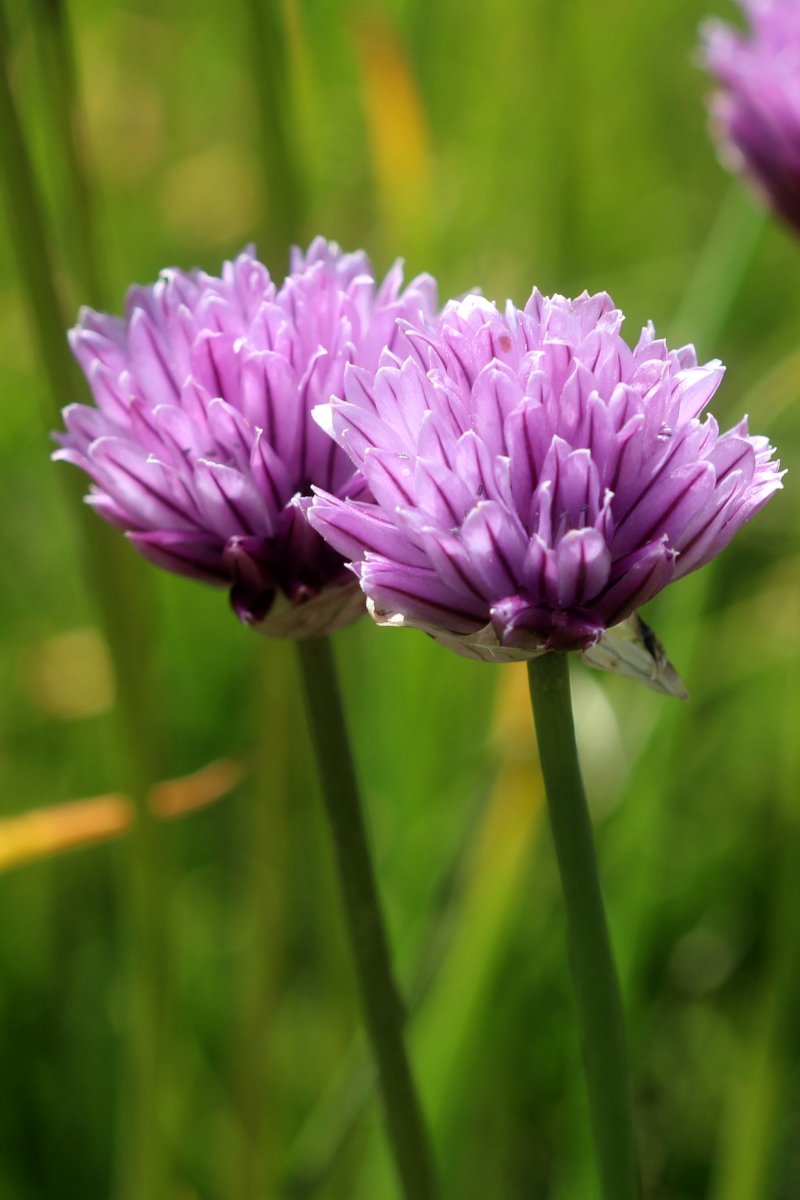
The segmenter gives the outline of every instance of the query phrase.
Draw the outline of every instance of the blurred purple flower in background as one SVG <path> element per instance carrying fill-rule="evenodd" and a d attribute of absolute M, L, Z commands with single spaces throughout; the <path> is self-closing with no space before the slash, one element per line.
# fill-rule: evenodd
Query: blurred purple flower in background
<path fill-rule="evenodd" d="M 707 22 L 703 30 L 705 63 L 723 88 L 711 100 L 715 129 L 726 164 L 748 175 L 781 215 L 800 232 L 800 3 L 796 0 L 740 0 L 753 28 L 748 38 L 720 21 Z"/>
<path fill-rule="evenodd" d="M 433 279 L 421 276 L 401 292 L 402 270 L 396 263 L 378 290 L 365 254 L 343 254 L 336 245 L 318 237 L 305 255 L 294 249 L 289 276 L 278 290 L 250 250 L 224 266 L 221 278 L 169 269 L 151 286 L 130 289 L 123 319 L 84 309 L 69 339 L 99 407 L 71 404 L 64 413 L 68 433 L 57 436 L 61 446 L 54 457 L 79 465 L 94 481 L 88 500 L 105 519 L 121 528 L 143 556 L 172 571 L 231 588 L 232 605 L 240 618 L 269 634 L 299 636 L 328 632 L 363 612 L 363 598 L 340 556 L 310 529 L 293 498 L 316 484 L 340 498 L 360 495 L 365 486 L 348 458 L 312 421 L 311 408 L 341 391 L 346 363 L 374 371 L 382 350 L 397 339 L 396 318 L 425 319 L 432 317 L 437 296 Z"/>
<path fill-rule="evenodd" d="M 782 485 L 767 439 L 748 436 L 746 420 L 722 435 L 713 417 L 698 418 L 723 376 L 720 362 L 698 366 L 693 347 L 670 351 L 648 326 L 632 351 L 619 334 L 622 318 L 607 295 L 545 298 L 535 291 L 523 312 L 509 304 L 504 314 L 480 296 L 449 304 L 437 324 L 401 324 L 405 344 L 383 354 L 377 374 L 354 366 L 345 373 L 344 396 L 319 409 L 318 416 L 364 474 L 374 499 L 319 493 L 309 507 L 311 524 L 350 561 L 378 623 L 419 627 L 460 652 L 488 659 L 529 658 L 550 649 L 585 651 L 668 584 L 717 556 L 737 531 Z"/>

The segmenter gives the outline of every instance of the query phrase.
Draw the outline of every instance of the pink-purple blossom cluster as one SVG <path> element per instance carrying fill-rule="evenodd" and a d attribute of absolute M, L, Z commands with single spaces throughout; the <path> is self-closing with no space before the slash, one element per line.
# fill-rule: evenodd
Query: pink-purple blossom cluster
<path fill-rule="evenodd" d="M 509 304 L 504 312 L 477 295 L 449 305 L 433 329 L 403 323 L 405 346 L 384 353 L 377 373 L 348 367 L 343 397 L 332 399 L 319 417 L 365 478 L 372 497 L 340 498 L 320 489 L 310 509 L 310 523 L 350 561 L 379 623 L 417 625 L 464 652 L 487 658 L 526 657 L 551 649 L 587 649 L 664 587 L 714 557 L 781 484 L 767 439 L 749 436 L 746 420 L 722 435 L 713 417 L 699 418 L 724 373 L 719 361 L 699 366 L 691 346 L 673 352 L 647 327 L 632 350 L 620 335 L 622 316 L 607 295 L 543 298 L 536 290 L 523 311 Z"/>
<path fill-rule="evenodd" d="M 85 309 L 69 340 L 89 382 L 97 408 L 74 403 L 64 411 L 67 431 L 55 456 L 79 465 L 94 481 L 88 500 L 105 519 L 120 527 L 142 555 L 173 571 L 227 587 L 238 616 L 270 633 L 300 636 L 352 620 L 363 606 L 341 556 L 312 531 L 293 499 L 316 484 L 341 497 L 360 494 L 364 485 L 347 458 L 310 418 L 313 407 L 341 391 L 347 364 L 374 369 L 383 350 L 398 338 L 397 317 L 413 320 L 432 318 L 436 302 L 434 280 L 421 276 L 402 292 L 402 270 L 397 263 L 379 288 L 365 254 L 343 254 L 336 245 L 318 237 L 305 255 L 293 250 L 292 271 L 279 290 L 251 250 L 224 266 L 221 278 L 169 269 L 154 286 L 131 288 L 122 319 Z"/>
<path fill-rule="evenodd" d="M 739 0 L 751 24 L 748 37 L 719 21 L 709 22 L 704 30 L 704 58 L 721 87 L 712 100 L 712 115 L 724 158 L 733 168 L 747 174 L 785 220 L 800 232 L 800 4 L 795 0 Z"/>
<path fill-rule="evenodd" d="M 745 420 L 724 434 L 703 411 L 723 376 L 721 363 L 698 364 L 692 347 L 670 351 L 648 326 L 633 349 L 620 336 L 622 317 L 607 295 L 544 298 L 536 290 L 523 311 L 471 295 L 437 312 L 434 282 L 421 276 L 402 291 L 399 265 L 377 287 L 368 259 L 317 239 L 305 256 L 295 251 L 290 275 L 279 289 L 249 251 L 224 267 L 221 278 L 170 270 L 152 287 L 131 289 L 123 319 L 84 310 L 70 340 L 93 390 L 96 406 L 70 405 L 58 455 L 82 467 L 94 482 L 89 499 L 102 516 L 123 529 L 138 551 L 170 570 L 229 587 L 239 617 L 269 633 L 300 637 L 332 630 L 368 607 L 379 623 L 419 626 L 462 652 L 492 659 L 528 657 L 550 650 L 586 650 L 669 583 L 710 560 L 780 486 L 780 472 L 766 439 L 749 435 Z"/>

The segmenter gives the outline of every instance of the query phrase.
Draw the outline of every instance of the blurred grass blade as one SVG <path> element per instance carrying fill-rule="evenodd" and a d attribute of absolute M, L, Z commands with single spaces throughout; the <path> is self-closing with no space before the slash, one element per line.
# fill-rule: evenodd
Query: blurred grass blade
<path fill-rule="evenodd" d="M 458 866 L 456 912 L 446 911 L 445 922 L 455 927 L 423 995 L 410 1005 L 410 1036 L 420 1074 L 420 1084 L 439 1141 L 444 1147 L 458 1136 L 455 1125 L 472 1052 L 484 1030 L 485 1001 L 517 911 L 516 902 L 529 865 L 532 840 L 540 826 L 544 800 L 542 786 L 536 791 L 534 742 L 531 737 L 526 669 L 521 663 L 502 670 L 492 722 L 491 741 L 498 755 L 499 767 L 480 826 L 467 846 L 465 861 Z M 292 1146 L 287 1164 L 287 1191 L 324 1180 L 363 1113 L 376 1081 L 362 1038 L 355 1038 L 339 1071 Z M 386 1162 L 376 1146 L 368 1165 L 370 1176 L 364 1195 L 382 1195 L 391 1185 Z M 428 959 L 427 946 L 441 940 L 438 930 L 430 932 L 422 957 Z"/>
<path fill-rule="evenodd" d="M 651 924 L 653 906 L 659 902 L 654 865 L 657 860 L 656 847 L 663 842 L 669 810 L 666 794 L 671 776 L 669 765 L 679 751 L 685 727 L 694 719 L 692 705 L 670 706 L 640 749 L 626 785 L 623 800 L 636 795 L 639 812 L 636 852 L 632 866 L 632 894 L 621 914 L 620 928 L 628 927 L 620 943 L 620 969 L 626 994 L 635 988 L 641 963 L 640 944 Z M 719 340 L 758 244 L 764 221 L 762 212 L 754 208 L 737 183 L 728 190 L 699 259 L 699 263 L 685 291 L 681 308 L 674 320 L 670 340 L 674 345 L 687 336 L 707 346 Z M 705 621 L 720 568 L 718 559 L 682 583 L 672 594 L 670 622 L 675 634 L 666 649 L 689 683 L 703 648 Z M 634 996 L 631 1012 L 637 1008 Z"/>
<path fill-rule="evenodd" d="M 406 1046 L 405 1005 L 395 981 L 394 966 L 378 889 L 359 784 L 345 720 L 337 667 L 328 637 L 310 637 L 296 642 L 308 727 L 317 762 L 319 783 L 329 827 L 345 921 L 364 1022 L 378 1073 L 386 1133 L 403 1196 L 408 1200 L 438 1200 L 440 1192 L 432 1144 Z"/>
<path fill-rule="evenodd" d="M 778 801 L 779 839 L 775 839 L 776 883 L 772 889 L 767 959 L 758 1006 L 738 1070 L 731 1073 L 728 1102 L 710 1193 L 711 1200 L 759 1200 L 777 1194 L 776 1178 L 780 1145 L 788 1143 L 792 1121 L 792 1089 L 800 1040 L 797 1021 L 798 999 L 800 992 L 800 900 L 797 893 L 800 876 L 800 815 L 796 801 L 800 792 L 800 746 L 797 739 L 796 699 L 800 688 L 800 661 L 795 653 L 788 658 L 782 673 L 782 734 L 777 761 L 773 763 Z M 800 624 L 800 579 L 796 570 L 789 594 L 794 629 Z"/>
<path fill-rule="evenodd" d="M 294 653 L 290 641 L 271 639 L 256 648 L 250 723 L 253 749 L 247 802 L 240 827 L 242 871 L 241 896 L 235 912 L 237 935 L 245 945 L 235 983 L 237 1024 L 233 1040 L 232 1088 L 231 1105 L 234 1125 L 225 1200 L 243 1200 L 275 1194 L 276 1132 L 269 1118 L 280 1100 L 274 1070 L 279 985 L 285 950 L 287 845 L 291 767 L 300 705 L 294 678 Z"/>
<path fill-rule="evenodd" d="M 670 341 L 674 346 L 687 341 L 697 345 L 700 356 L 713 355 L 734 307 L 766 225 L 767 217 L 765 210 L 755 205 L 739 183 L 730 185 L 700 254 L 694 271 L 685 289 L 679 311 L 672 322 Z"/>
<path fill-rule="evenodd" d="M 79 82 L 68 12 L 65 0 L 30 0 L 33 28 L 42 65 L 55 144 L 63 165 L 64 188 L 59 190 L 66 213 L 64 227 L 68 234 L 64 241 L 66 256 L 71 263 L 81 294 L 81 303 L 99 307 L 107 306 L 108 300 L 96 224 L 97 212 L 90 160 L 88 136 L 84 110 L 80 100 Z"/>
<path fill-rule="evenodd" d="M 738 1070 L 731 1073 L 728 1102 L 713 1174 L 710 1200 L 760 1200 L 775 1195 L 779 1147 L 788 1142 L 792 1121 L 791 1099 L 797 1040 L 796 1033 L 797 997 L 800 992 L 800 957 L 797 953 L 798 922 L 795 917 L 792 928 L 778 932 L 791 934 L 794 940 L 774 944 L 769 973 L 765 973 L 764 991 L 750 1032 L 751 1044 L 742 1050 Z M 783 870 L 791 869 L 791 898 L 795 909 L 800 856 L 796 829 L 793 847 L 784 857 L 792 862 Z M 776 898 L 778 908 L 785 910 L 786 885 L 784 881 Z"/>
<path fill-rule="evenodd" d="M 455 931 L 435 980 L 414 1023 L 414 1048 L 422 1067 L 422 1084 L 437 1127 L 446 1136 L 448 1118 L 452 1118 L 458 1097 L 463 1093 L 471 1051 L 481 1031 L 487 993 L 517 911 L 516 902 L 529 865 L 532 840 L 540 825 L 544 800 L 541 782 L 534 770 L 536 760 L 527 705 L 527 678 L 524 664 L 506 666 L 500 679 L 491 739 L 499 754 L 499 769 L 486 806 L 484 817 L 465 867 Z"/>
<path fill-rule="evenodd" d="M 131 941 L 136 964 L 131 970 L 131 1036 L 129 1069 L 126 1073 L 129 1112 L 121 1127 L 127 1148 L 118 1183 L 119 1194 L 129 1200 L 161 1200 L 165 1188 L 166 1148 L 158 1124 L 159 1083 L 165 1060 L 163 1040 L 164 988 L 166 967 L 160 853 L 154 819 L 145 802 L 149 787 L 158 776 L 154 758 L 153 689 L 149 669 L 149 629 L 135 585 L 129 551 L 117 534 L 106 528 L 82 504 L 83 481 L 72 471 L 63 473 L 79 526 L 92 590 L 101 611 L 118 679 L 120 782 L 134 799 L 138 813 L 125 865 Z M 77 374 L 66 345 L 64 312 L 56 280 L 55 261 L 47 232 L 41 198 L 19 120 L 11 84 L 10 53 L 4 22 L 0 17 L 0 152 L 4 198 L 37 342 L 49 386 L 50 420 L 60 424 L 60 406 L 77 394 Z"/>
<path fill-rule="evenodd" d="M 636 1011 L 642 944 L 651 925 L 654 907 L 659 903 L 657 847 L 664 843 L 669 816 L 668 789 L 672 773 L 668 767 L 680 750 L 685 727 L 694 720 L 693 705 L 669 706 L 640 748 L 632 765 L 621 802 L 636 797 L 638 813 L 631 866 L 629 898 L 616 918 L 620 934 L 620 971 L 632 1013 Z M 762 211 L 755 209 L 736 182 L 727 191 L 671 328 L 670 341 L 674 345 L 689 337 L 701 344 L 700 359 L 720 339 L 765 225 Z M 691 681 L 704 648 L 707 615 L 720 569 L 719 559 L 684 581 L 671 593 L 670 628 L 673 632 L 665 648 L 691 687 Z"/>
<path fill-rule="evenodd" d="M 247 51 L 250 62 L 250 77 L 256 94 L 261 151 L 261 162 L 267 189 L 267 211 L 263 235 L 263 254 L 275 269 L 285 270 L 288 246 L 303 240 L 307 200 L 305 179 L 300 162 L 300 145 L 296 125 L 291 77 L 287 57 L 287 34 L 280 6 L 275 0 L 244 0 L 246 21 Z"/>
<path fill-rule="evenodd" d="M 492 1054 L 486 1040 L 491 1037 L 492 1023 L 487 1001 L 512 930 L 518 920 L 518 900 L 529 871 L 532 846 L 540 828 L 545 799 L 531 729 L 526 667 L 509 664 L 500 673 L 491 730 L 491 743 L 498 756 L 497 773 L 478 829 L 466 848 L 465 861 L 458 866 L 457 898 L 445 918 L 453 928 L 426 992 L 412 1010 L 410 1038 L 420 1073 L 420 1083 L 444 1162 L 462 1156 L 462 1128 L 471 1087 L 470 1072 L 477 1050 Z M 386 1194 L 388 1179 L 385 1162 L 374 1149 L 367 1162 L 366 1200 Z M 434 931 L 430 940 L 440 940 Z"/>
<path fill-rule="evenodd" d="M 784 357 L 750 388 L 744 399 L 744 408 L 746 412 L 759 414 L 760 419 L 772 426 L 800 400 L 800 351 L 795 350 Z"/>
<path fill-rule="evenodd" d="M 294 147 L 293 154 L 296 163 L 303 162 L 303 188 L 309 190 L 308 176 L 314 168 L 315 162 L 309 163 L 309 158 L 317 160 L 321 155 L 319 101 L 313 65 L 309 50 L 307 31 L 303 23 L 303 14 L 300 0 L 280 0 L 283 27 L 285 58 L 286 84 L 290 91 L 292 100 L 292 122 L 290 132 Z M 308 204 L 300 215 L 305 215 Z M 300 232 L 292 235 L 298 237 Z"/>
<path fill-rule="evenodd" d="M 11 59 L 4 14 L 0 8 L 0 160 L 3 164 L 2 187 L 8 223 L 24 286 L 26 298 L 42 364 L 49 386 L 49 421 L 60 423 L 62 402 L 73 395 L 78 386 L 78 371 L 68 351 L 65 334 L 64 307 L 53 267 L 53 257 L 39 193 L 12 92 Z M 83 484 L 76 480 L 71 481 L 71 490 L 76 501 L 82 496 Z"/>

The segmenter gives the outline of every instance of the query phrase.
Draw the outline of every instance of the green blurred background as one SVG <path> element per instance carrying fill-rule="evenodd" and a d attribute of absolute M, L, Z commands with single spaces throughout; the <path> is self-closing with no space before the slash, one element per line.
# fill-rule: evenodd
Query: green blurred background
<path fill-rule="evenodd" d="M 19 262 L 20 234 L 11 213 L 0 238 L 0 659 L 0 1200 L 394 1200 L 398 1194 L 384 1148 L 289 646 L 263 642 L 231 618 L 224 595 L 158 572 L 98 532 L 96 545 L 126 602 L 121 635 L 138 687 L 127 722 L 155 747 L 146 764 L 126 760 L 103 622 L 83 560 L 75 471 L 49 462 L 54 403 Z M 433 271 L 446 297 L 479 285 L 488 296 L 524 303 L 534 283 L 547 293 L 607 289 L 627 315 L 631 340 L 644 321 L 729 366 L 713 411 L 725 427 L 746 411 L 793 470 L 800 440 L 800 249 L 720 169 L 706 135 L 708 82 L 696 64 L 702 0 L 667 5 L 513 0 L 495 5 L 415 0 L 233 0 L 225 6 L 100 0 L 16 0 L 5 5 L 7 63 L 44 207 L 67 323 L 84 301 L 119 311 L 127 284 L 152 280 L 165 264 L 216 270 L 250 240 L 280 279 L 291 244 L 320 234 L 369 251 L 380 274 L 399 253 L 410 273 Z M 791 474 L 782 493 L 712 568 L 668 590 L 646 612 L 693 694 L 688 706 L 576 666 L 574 684 L 579 737 L 627 1003 L 647 1200 L 795 1200 L 800 1193 L 800 785 L 797 521 Z M 415 633 L 380 632 L 364 622 L 336 636 L 387 914 L 410 1011 L 410 1040 L 448 1194 L 461 1200 L 595 1200 L 595 1189 L 561 916 L 522 672 L 458 660 Z M 169 822 L 141 813 L 134 832 L 61 854 L 54 850 L 120 829 L 128 811 L 108 800 L 87 810 L 56 809 L 34 826 L 23 814 L 188 774 L 225 759 L 188 788 L 191 812 Z M 135 1033 L 149 996 L 160 1032 L 143 1063 Z M 1 171 L 20 216 L 20 165 L 6 145 Z M 86 396 L 65 372 L 59 405 Z"/>

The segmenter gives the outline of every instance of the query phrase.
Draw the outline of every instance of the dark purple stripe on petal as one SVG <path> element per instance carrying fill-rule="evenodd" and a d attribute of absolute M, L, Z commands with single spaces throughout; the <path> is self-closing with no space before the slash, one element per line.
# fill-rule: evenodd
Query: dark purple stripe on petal
<path fill-rule="evenodd" d="M 430 623 L 454 633 L 472 633 L 488 620 L 488 609 L 482 612 L 478 606 L 467 605 L 464 598 L 444 585 L 435 572 L 396 565 L 379 559 L 359 564 L 358 572 L 363 590 L 384 613 L 398 612 L 411 621 Z"/>
<path fill-rule="evenodd" d="M 329 541 L 346 560 L 356 561 L 369 552 L 400 563 L 422 567 L 426 564 L 425 555 L 402 529 L 384 516 L 376 505 L 343 500 L 319 493 L 311 500 L 298 502 L 305 512 L 312 527 Z"/>
<path fill-rule="evenodd" d="M 147 478 L 151 472 L 157 480 L 163 469 L 158 463 L 150 463 L 144 458 L 134 463 L 134 455 L 129 453 L 127 461 L 120 455 L 126 443 L 120 442 L 112 448 L 111 443 L 117 439 L 106 438 L 96 441 L 90 448 L 93 475 L 98 483 L 114 495 L 120 505 L 129 510 L 131 528 L 145 528 L 164 521 L 178 521 L 179 526 L 190 526 L 194 524 L 193 514 Z M 134 485 L 133 493 L 125 485 L 125 481 Z M 141 498 L 152 503 L 141 506 Z"/>
<path fill-rule="evenodd" d="M 229 574 L 223 565 L 221 543 L 200 538 L 194 539 L 183 535 L 161 532 L 129 532 L 126 536 L 140 553 L 151 561 L 175 573 L 219 586 L 229 583 Z"/>
<path fill-rule="evenodd" d="M 371 450 L 364 458 L 363 472 L 372 491 L 379 503 L 386 506 L 391 510 L 398 505 L 412 505 L 416 502 L 412 492 L 413 483 L 410 466 L 400 456 L 380 450 Z"/>
<path fill-rule="evenodd" d="M 643 548 L 621 563 L 614 563 L 612 574 L 616 581 L 599 597 L 592 604 L 592 609 L 600 614 L 608 627 L 620 622 L 645 603 L 675 577 L 675 556 L 662 540 Z"/>

